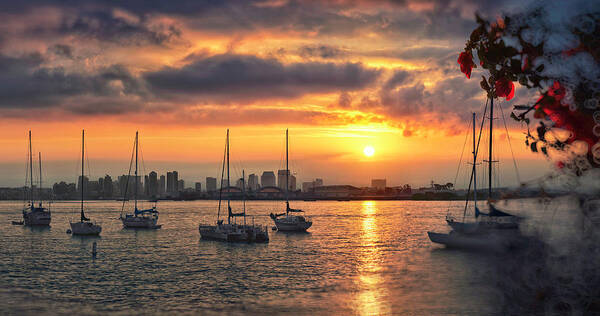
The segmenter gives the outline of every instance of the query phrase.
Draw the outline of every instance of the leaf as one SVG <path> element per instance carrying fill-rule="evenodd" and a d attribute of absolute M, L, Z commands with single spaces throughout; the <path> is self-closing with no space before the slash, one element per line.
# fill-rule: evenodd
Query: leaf
<path fill-rule="evenodd" d="M 530 144 L 530 148 L 532 152 L 538 152 L 537 147 L 537 142 L 533 142 Z"/>
<path fill-rule="evenodd" d="M 548 156 L 547 149 L 545 146 L 540 148 L 543 154 L 547 156 Z"/>
<path fill-rule="evenodd" d="M 536 72 L 542 72 L 544 69 L 544 64 L 539 65 L 536 69 Z"/>
<path fill-rule="evenodd" d="M 514 112 L 511 112 L 510 117 L 514 119 L 516 121 L 520 121 L 522 120 L 518 118 Z"/>
<path fill-rule="evenodd" d="M 490 87 L 487 82 L 487 81 L 483 75 L 482 78 L 482 79 L 480 83 L 481 88 L 487 91 L 491 90 L 490 89 Z"/>

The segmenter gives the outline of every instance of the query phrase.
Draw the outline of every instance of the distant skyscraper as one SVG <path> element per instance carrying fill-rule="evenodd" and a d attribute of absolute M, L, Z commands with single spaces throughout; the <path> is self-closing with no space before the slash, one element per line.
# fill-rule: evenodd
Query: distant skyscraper
<path fill-rule="evenodd" d="M 144 176 L 144 181 L 143 186 L 144 190 L 143 191 L 145 196 L 149 196 L 150 195 L 149 190 L 150 190 L 149 185 L 149 176 L 147 175 Z"/>
<path fill-rule="evenodd" d="M 244 190 L 244 180 L 245 179 L 241 178 L 236 181 L 236 187 L 240 189 L 240 190 Z"/>
<path fill-rule="evenodd" d="M 84 176 L 79 176 L 79 178 L 77 178 L 77 192 L 81 192 L 81 189 L 83 185 L 84 193 L 88 191 L 89 190 L 90 180 L 88 177 Z M 83 182 L 82 180 L 83 178 Z"/>
<path fill-rule="evenodd" d="M 108 175 L 105 175 L 103 182 L 103 197 L 106 198 L 112 198 L 114 193 L 113 186 L 112 178 Z"/>
<path fill-rule="evenodd" d="M 275 175 L 273 171 L 264 171 L 262 175 L 261 176 L 261 187 L 275 187 L 276 185 L 275 180 Z"/>
<path fill-rule="evenodd" d="M 247 186 L 250 191 L 257 191 L 259 187 L 258 178 L 259 177 L 255 174 L 250 174 L 248 177 L 248 179 Z"/>
<path fill-rule="evenodd" d="M 294 175 L 290 175 L 289 178 L 288 185 L 289 183 L 289 191 L 296 191 L 297 187 L 296 182 L 296 177 Z"/>
<path fill-rule="evenodd" d="M 386 179 L 372 179 L 371 182 L 371 187 L 377 190 L 385 190 L 386 186 Z"/>
<path fill-rule="evenodd" d="M 178 190 L 178 180 L 179 182 L 178 176 L 178 172 L 176 171 L 172 171 L 174 172 L 167 172 L 167 193 L 176 193 Z"/>
<path fill-rule="evenodd" d="M 153 171 L 149 173 L 148 178 L 148 196 L 154 197 L 158 196 L 158 185 L 157 172 Z"/>
<path fill-rule="evenodd" d="M 181 192 L 184 191 L 185 187 L 185 185 L 184 180 L 178 180 L 177 183 L 177 192 Z"/>
<path fill-rule="evenodd" d="M 206 188 L 207 192 L 215 192 L 217 189 L 217 179 L 213 177 L 206 177 Z"/>
<path fill-rule="evenodd" d="M 165 193 L 166 185 L 166 177 L 163 175 L 161 175 L 158 184 L 158 194 L 161 195 Z"/>
<path fill-rule="evenodd" d="M 202 190 L 202 183 L 200 182 L 195 182 L 195 191 L 197 192 L 201 192 Z"/>

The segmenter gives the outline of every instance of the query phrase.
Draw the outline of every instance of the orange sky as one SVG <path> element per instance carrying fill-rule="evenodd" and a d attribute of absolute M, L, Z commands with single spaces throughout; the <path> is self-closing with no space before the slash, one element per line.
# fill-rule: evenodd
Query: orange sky
<path fill-rule="evenodd" d="M 141 4 L 114 6 L 89 1 L 75 9 L 50 2 L 42 6 L 14 5 L 0 14 L 4 22 L 0 29 L 0 68 L 9 69 L 0 75 L 0 144 L 3 148 L 0 167 L 6 177 L 0 185 L 19 185 L 23 176 L 20 168 L 25 162 L 27 130 L 32 129 L 35 150 L 43 152 L 50 181 L 75 179 L 76 174 L 63 174 L 76 169 L 81 129 L 86 128 L 92 176 L 126 174 L 134 132 L 139 129 L 146 167 L 160 172 L 179 168 L 188 184 L 218 173 L 226 127 L 231 129 L 232 155 L 248 173 L 278 169 L 283 152 L 284 130 L 290 128 L 292 156 L 300 182 L 323 176 L 326 183 L 368 184 L 371 178 L 386 177 L 391 185 L 410 183 L 421 186 L 433 179 L 440 182 L 453 181 L 471 111 L 481 111 L 485 94 L 479 90 L 477 79 L 467 80 L 460 72 L 455 60 L 472 26 L 476 2 L 460 1 L 398 4 L 379 2 L 248 1 L 223 4 L 163 9 Z M 545 169 L 542 157 L 529 153 L 522 142 L 522 127 L 510 123 L 516 156 L 535 171 Z M 375 156 L 366 158 L 362 150 L 369 144 L 375 148 Z M 531 95 L 519 88 L 515 103 Z M 498 152 L 503 161 L 511 158 L 506 147 Z M 511 104 L 501 104 L 508 114 Z"/>

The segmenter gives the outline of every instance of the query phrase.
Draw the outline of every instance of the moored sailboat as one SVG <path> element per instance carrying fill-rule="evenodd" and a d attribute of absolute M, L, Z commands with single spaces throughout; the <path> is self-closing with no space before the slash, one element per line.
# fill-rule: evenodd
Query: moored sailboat
<path fill-rule="evenodd" d="M 209 225 L 199 224 L 199 232 L 202 239 L 230 242 L 269 242 L 268 230 L 262 226 L 248 225 L 246 222 L 245 199 L 244 204 L 243 211 L 239 213 L 234 213 L 231 207 L 230 192 L 227 192 L 227 207 L 228 215 L 226 224 L 220 217 L 223 188 L 222 186 L 219 191 L 219 202 L 217 212 L 217 220 L 216 225 Z M 224 182 L 225 165 L 226 170 L 228 189 L 230 181 L 229 158 L 229 130 L 227 130 L 226 145 L 222 170 L 221 177 L 221 184 L 225 183 Z M 243 218 L 243 224 L 238 224 L 236 220 L 239 216 Z M 242 181 L 244 189 L 244 199 L 245 197 L 245 182 Z M 245 177 L 243 173 L 242 179 Z"/>
<path fill-rule="evenodd" d="M 28 168 L 30 179 L 30 196 L 29 207 L 24 209 L 22 212 L 23 216 L 23 224 L 27 226 L 49 226 L 51 221 L 51 211 L 43 207 L 41 194 L 42 178 L 41 153 L 39 153 L 39 187 L 40 185 L 39 192 L 39 198 L 40 200 L 38 206 L 35 206 L 34 194 L 33 177 L 33 163 L 32 152 L 31 135 L 31 131 L 29 131 L 29 161 Z"/>
<path fill-rule="evenodd" d="M 491 98 L 490 106 L 489 141 L 489 157 L 486 162 L 489 164 L 488 173 L 488 205 L 489 211 L 486 213 L 480 211 L 477 205 L 477 157 L 479 145 L 476 141 L 476 116 L 473 112 L 473 157 L 471 177 L 467 194 L 466 202 L 461 221 L 449 214 L 446 217 L 446 222 L 453 229 L 449 234 L 428 232 L 428 236 L 432 242 L 443 244 L 449 247 L 497 249 L 498 248 L 502 249 L 512 241 L 512 237 L 518 232 L 520 217 L 509 214 L 496 208 L 494 204 L 490 201 L 492 194 L 492 182 L 493 176 L 492 163 L 496 162 L 492 159 L 493 123 L 493 98 Z M 472 205 L 473 221 L 466 221 L 467 210 L 470 205 L 470 199 L 471 185 L 473 188 L 473 196 Z"/>
<path fill-rule="evenodd" d="M 138 149 L 139 145 L 138 136 L 138 132 L 136 131 L 135 141 L 134 145 L 135 159 L 134 188 L 134 213 L 123 213 L 128 190 L 130 173 L 128 176 L 126 188 L 123 197 L 123 204 L 120 217 L 125 228 L 137 228 L 156 229 L 161 228 L 161 225 L 157 224 L 159 212 L 156 209 L 156 204 L 154 204 L 152 208 L 139 210 L 138 207 L 138 195 L 137 197 L 138 189 Z"/>
<path fill-rule="evenodd" d="M 102 227 L 85 216 L 84 209 L 84 193 L 85 189 L 84 180 L 85 142 L 85 132 L 83 129 L 82 134 L 82 140 L 81 173 L 81 186 L 80 184 L 81 198 L 80 221 L 70 222 L 71 229 L 73 235 L 99 235 L 102 229 Z"/>
<path fill-rule="evenodd" d="M 286 187 L 285 191 L 286 203 L 286 209 L 285 213 L 275 214 L 271 213 L 270 216 L 274 222 L 276 226 L 278 231 L 290 231 L 303 232 L 307 230 L 312 226 L 312 221 L 311 219 L 301 215 L 295 215 L 304 212 L 303 210 L 290 208 L 289 203 L 289 176 L 290 172 L 289 167 L 289 149 L 288 140 L 289 138 L 288 131 L 286 128 Z"/>

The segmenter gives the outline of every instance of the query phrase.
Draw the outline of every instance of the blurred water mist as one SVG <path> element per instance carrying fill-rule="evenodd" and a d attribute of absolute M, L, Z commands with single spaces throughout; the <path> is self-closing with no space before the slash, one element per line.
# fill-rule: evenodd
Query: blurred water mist
<path fill-rule="evenodd" d="M 600 198 L 574 194 L 568 196 L 538 199 L 536 203 L 528 203 L 530 207 L 539 207 L 528 225 L 522 228 L 524 234 L 528 236 L 521 249 L 502 255 L 496 262 L 497 284 L 503 296 L 502 312 L 506 315 L 531 314 L 581 315 L 600 313 L 600 269 L 598 269 L 600 260 Z"/>

